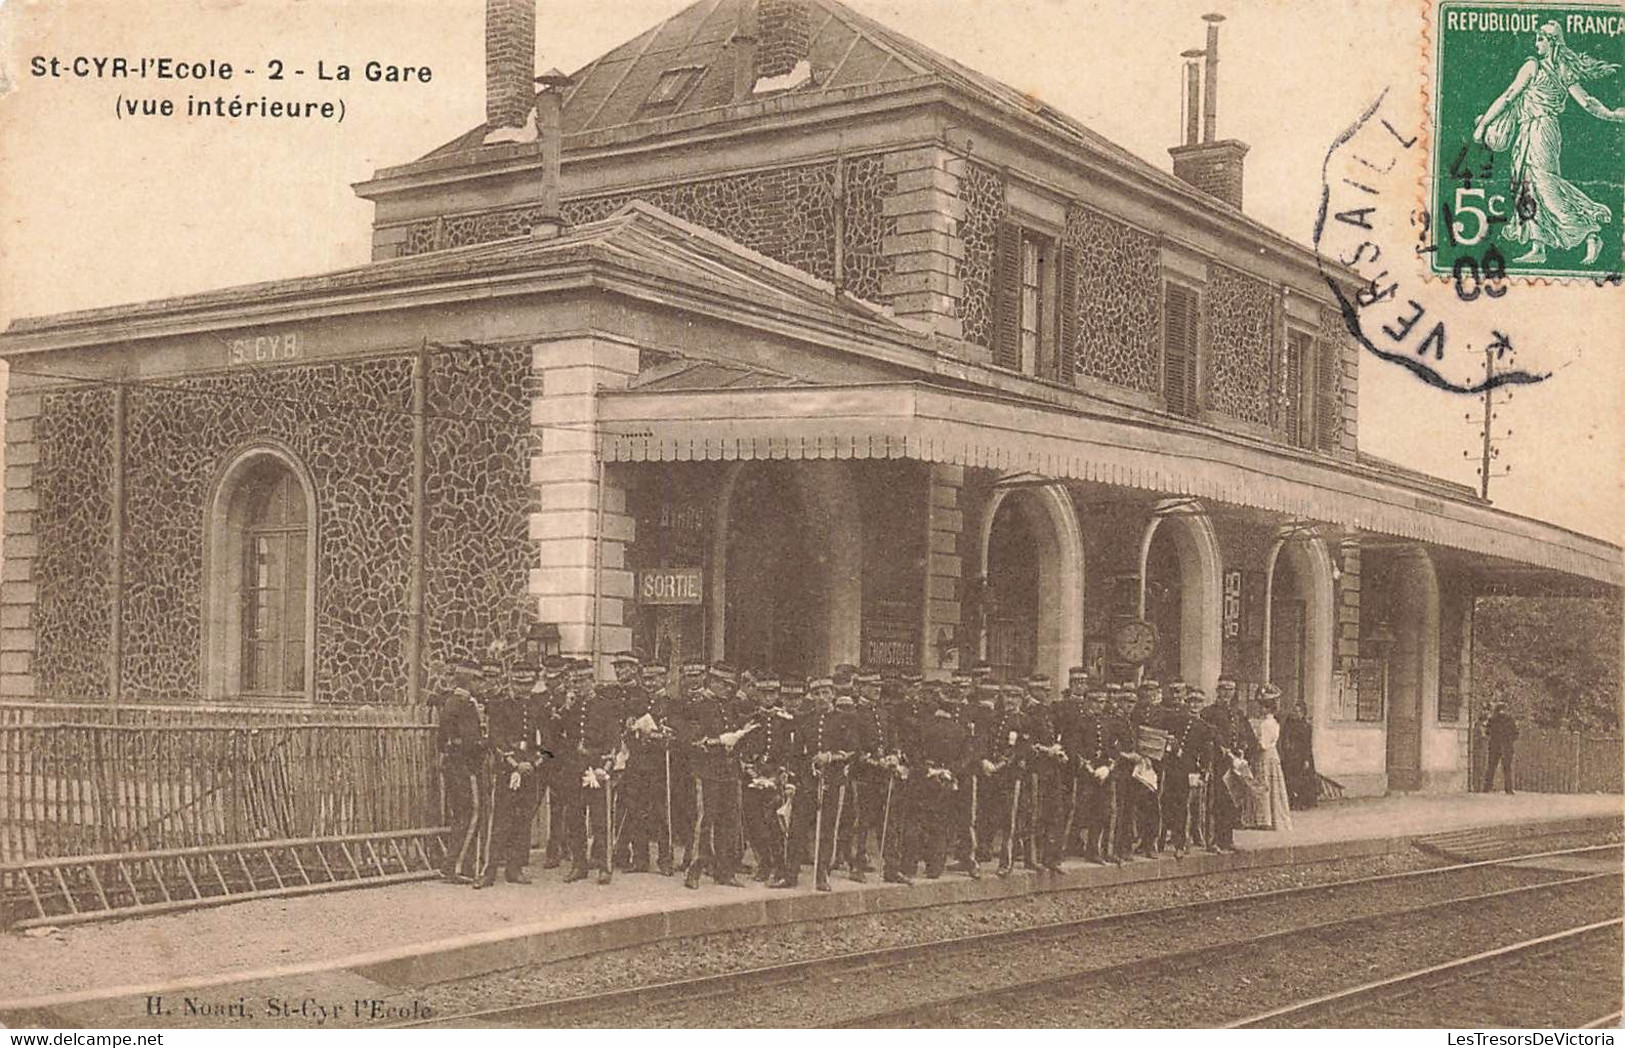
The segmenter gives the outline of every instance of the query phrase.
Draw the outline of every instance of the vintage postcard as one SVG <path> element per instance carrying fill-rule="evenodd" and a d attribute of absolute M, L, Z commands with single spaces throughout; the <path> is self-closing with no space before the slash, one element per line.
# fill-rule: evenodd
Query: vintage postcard
<path fill-rule="evenodd" d="M 8 0 L 0 3 L 0 1018 L 14 1044 L 78 1044 L 85 1029 L 148 1045 L 189 1031 L 614 1028 L 1088 1028 L 1125 1045 L 1139 1028 L 1386 1028 L 1417 1042 L 1483 1045 L 1489 1029 L 1567 1030 L 1560 1044 L 1611 1045 L 1621 1019 L 1622 613 L 1625 448 L 1625 2 L 1609 0 Z"/>

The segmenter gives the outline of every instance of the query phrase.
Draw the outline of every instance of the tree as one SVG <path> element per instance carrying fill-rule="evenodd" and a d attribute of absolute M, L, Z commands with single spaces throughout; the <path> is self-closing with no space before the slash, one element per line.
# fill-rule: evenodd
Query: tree
<path fill-rule="evenodd" d="M 1476 601 L 1472 658 L 1473 716 L 1476 721 L 1493 701 L 1504 701 L 1519 720 L 1542 727 L 1581 732 L 1614 732 L 1620 729 L 1622 694 L 1622 604 L 1618 595 L 1605 598 L 1542 597 L 1485 597 Z"/>

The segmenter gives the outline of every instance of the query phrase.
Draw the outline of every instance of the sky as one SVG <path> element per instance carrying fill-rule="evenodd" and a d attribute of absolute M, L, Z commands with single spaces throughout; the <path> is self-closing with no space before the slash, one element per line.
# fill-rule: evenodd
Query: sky
<path fill-rule="evenodd" d="M 371 206 L 348 188 L 381 167 L 408 162 L 483 121 L 483 4 L 476 0 L 0 0 L 0 321 L 310 273 L 363 263 L 370 257 Z M 1322 162 L 1331 143 L 1387 88 L 1386 111 L 1419 127 L 1425 76 L 1421 3 L 1372 0 L 848 0 L 850 5 L 958 60 L 1045 100 L 1163 169 L 1180 132 L 1181 50 L 1203 45 L 1203 12 L 1222 12 L 1218 133 L 1246 141 L 1246 211 L 1295 240 L 1309 243 L 1319 202 Z M 1625 513 L 1625 287 L 1520 286 L 1502 300 L 1473 307 L 1477 330 L 1516 323 L 1521 367 L 1552 371 L 1552 378 L 1497 406 L 1500 462 L 1512 472 L 1491 482 L 1495 505 L 1619 542 Z M 1458 482 L 1476 484 L 1479 401 L 1430 390 L 1407 373 L 1368 356 L 1361 364 L 1361 450 Z M 682 0 L 538 0 L 538 68 L 574 69 L 685 6 Z M 31 58 L 53 55 L 212 59 L 251 68 L 277 60 L 308 75 L 272 86 L 259 76 L 201 85 L 31 76 Z M 187 93 L 345 100 L 344 122 L 114 117 L 119 95 L 185 100 Z M 368 60 L 433 69 L 429 84 L 367 83 L 361 75 Z M 355 79 L 343 84 L 313 80 L 316 63 L 350 65 Z M 1459 372 L 1477 357 L 1454 357 Z"/>

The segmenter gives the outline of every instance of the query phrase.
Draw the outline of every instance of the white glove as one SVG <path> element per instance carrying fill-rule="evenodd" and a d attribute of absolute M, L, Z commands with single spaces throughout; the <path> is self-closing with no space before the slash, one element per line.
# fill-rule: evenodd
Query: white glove
<path fill-rule="evenodd" d="M 516 770 L 510 773 L 508 781 L 508 789 L 515 791 L 521 788 L 522 775 L 520 771 Z"/>
<path fill-rule="evenodd" d="M 981 763 L 982 770 L 985 775 L 990 775 L 995 774 L 996 768 L 992 761 L 985 759 Z"/>

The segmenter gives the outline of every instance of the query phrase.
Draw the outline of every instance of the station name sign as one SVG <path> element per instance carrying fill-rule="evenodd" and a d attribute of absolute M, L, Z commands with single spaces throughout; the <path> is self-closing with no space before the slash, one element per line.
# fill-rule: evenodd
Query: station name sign
<path fill-rule="evenodd" d="M 704 585 L 703 568 L 657 568 L 638 572 L 636 579 L 636 598 L 639 604 L 652 606 L 669 605 L 698 605 L 703 603 Z"/>
<path fill-rule="evenodd" d="M 229 366 L 240 366 L 279 363 L 300 359 L 304 354 L 303 341 L 297 331 L 284 331 L 249 337 L 232 338 L 227 342 Z"/>

